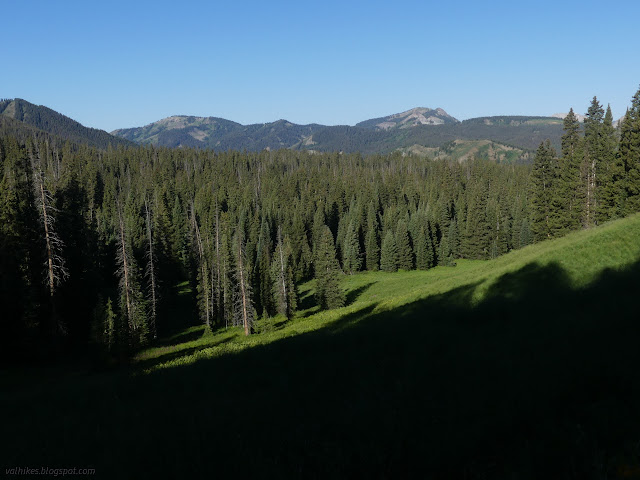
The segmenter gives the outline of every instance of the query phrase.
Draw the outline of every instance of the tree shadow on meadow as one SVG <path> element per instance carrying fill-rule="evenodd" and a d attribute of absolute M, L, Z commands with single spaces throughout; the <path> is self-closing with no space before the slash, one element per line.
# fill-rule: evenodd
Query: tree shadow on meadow
<path fill-rule="evenodd" d="M 373 285 L 377 282 L 369 282 L 355 289 L 351 290 L 346 293 L 346 300 L 345 305 L 347 306 L 351 305 L 365 292 Z"/>
<path fill-rule="evenodd" d="M 637 301 L 640 267 L 640 261 L 625 270 L 605 272 L 586 288 L 572 289 L 570 279 L 558 264 L 532 264 L 498 279 L 488 290 L 484 300 L 474 303 L 475 284 L 386 311 L 378 311 L 375 304 L 357 310 L 323 329 L 227 355 L 153 373 L 91 389 L 54 401 L 45 411 L 70 412 L 86 399 L 92 405 L 82 424 L 47 454 L 59 460 L 90 458 L 107 473 L 126 471 L 131 475 L 174 475 L 202 478 L 210 475 L 315 478 L 624 478 L 625 472 L 640 471 L 640 357 Z M 66 415 L 50 415 L 32 408 L 28 423 L 7 431 L 35 448 L 45 441 L 31 435 L 29 425 L 46 425 L 49 432 L 58 432 Z M 115 404 L 102 400 L 108 387 L 130 401 Z M 118 457 L 118 468 L 109 460 Z"/>

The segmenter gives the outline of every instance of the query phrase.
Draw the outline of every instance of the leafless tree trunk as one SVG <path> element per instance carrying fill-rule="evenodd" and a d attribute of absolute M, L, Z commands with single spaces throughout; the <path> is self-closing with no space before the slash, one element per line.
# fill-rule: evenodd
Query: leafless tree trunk
<path fill-rule="evenodd" d="M 131 287 L 130 260 L 126 246 L 126 234 L 124 220 L 119 201 L 117 201 L 117 205 L 119 224 L 119 245 L 117 259 L 120 266 L 119 271 L 121 278 L 121 283 L 125 298 L 128 325 L 130 330 L 134 330 L 133 317 L 133 305 Z"/>
<path fill-rule="evenodd" d="M 204 248 L 199 226 L 197 220 L 195 213 L 195 208 L 193 202 L 191 204 L 191 220 L 198 254 L 200 269 L 200 283 L 202 291 L 202 301 L 204 309 L 204 313 L 205 325 L 210 328 L 209 280 L 208 273 L 207 262 L 205 256 Z"/>
<path fill-rule="evenodd" d="M 253 307 L 251 296 L 251 289 L 250 280 L 247 272 L 248 270 L 244 256 L 244 244 L 241 230 L 236 233 L 236 244 L 234 248 L 236 257 L 236 304 L 235 308 L 236 312 L 236 322 L 243 326 L 245 335 L 250 335 L 254 316 Z"/>
<path fill-rule="evenodd" d="M 45 183 L 45 173 L 42 168 L 42 163 L 38 152 L 30 151 L 30 158 L 32 167 L 34 195 L 42 227 L 46 252 L 46 272 L 45 281 L 48 287 L 52 308 L 53 328 L 55 334 L 66 333 L 64 326 L 56 314 L 53 300 L 57 286 L 68 277 L 64 259 L 60 253 L 64 244 L 57 234 L 55 227 L 55 215 L 57 211 L 53 205 L 53 198 Z"/>
<path fill-rule="evenodd" d="M 283 302 L 282 310 L 285 312 L 285 316 L 289 317 L 289 293 L 287 289 L 286 280 L 286 275 L 285 268 L 286 270 L 284 251 L 284 246 L 281 233 L 281 229 L 282 228 L 278 227 L 278 243 L 277 245 L 279 265 L 279 276 L 278 281 L 282 288 L 281 293 L 281 298 L 279 301 Z"/>
<path fill-rule="evenodd" d="M 149 327 L 153 339 L 157 339 L 156 317 L 157 319 L 157 291 L 156 270 L 154 258 L 153 238 L 152 217 L 148 199 L 145 199 L 145 208 L 148 246 L 147 255 L 147 262 L 146 271 L 149 282 L 149 289 L 151 300 L 151 315 Z"/>

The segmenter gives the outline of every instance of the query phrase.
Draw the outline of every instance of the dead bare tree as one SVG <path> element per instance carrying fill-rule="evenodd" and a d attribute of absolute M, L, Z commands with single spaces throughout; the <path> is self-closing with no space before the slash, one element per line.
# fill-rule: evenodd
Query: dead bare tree
<path fill-rule="evenodd" d="M 146 274 L 148 281 L 148 287 L 150 299 L 150 309 L 151 311 L 149 321 L 149 332 L 154 341 L 157 337 L 157 329 L 156 325 L 157 311 L 157 289 L 156 268 L 156 264 L 154 256 L 154 246 L 153 233 L 152 212 L 149 203 L 148 198 L 145 198 L 145 215 L 147 235 L 146 268 Z"/>
<path fill-rule="evenodd" d="M 33 184 L 35 204 L 39 214 L 46 252 L 46 269 L 45 282 L 48 288 L 52 306 L 53 326 L 55 334 L 61 333 L 65 334 L 66 330 L 62 321 L 57 317 L 53 300 L 57 287 L 69 276 L 65 266 L 64 258 L 61 254 L 64 245 L 57 233 L 55 226 L 55 215 L 58 211 L 54 206 L 54 199 L 46 184 L 46 176 L 37 146 L 29 152 L 33 176 Z"/>
<path fill-rule="evenodd" d="M 201 315 L 203 315 L 206 327 L 209 329 L 211 324 L 211 316 L 209 270 L 202 237 L 196 215 L 193 200 L 191 203 L 190 213 L 193 235 L 198 256 L 199 270 L 199 277 L 200 299 L 202 308 Z"/>
<path fill-rule="evenodd" d="M 133 255 L 130 251 L 127 228 L 120 200 L 116 198 L 116 204 L 118 216 L 118 229 L 117 250 L 116 259 L 118 267 L 117 273 L 120 279 L 121 300 L 123 310 L 126 314 L 129 333 L 129 340 L 132 346 L 145 343 L 147 338 L 148 330 L 146 315 L 144 311 L 144 303 L 137 277 L 137 269 Z"/>
<path fill-rule="evenodd" d="M 236 280 L 236 323 L 243 325 L 244 333 L 248 336 L 251 332 L 251 328 L 253 324 L 254 316 L 251 287 L 248 274 L 248 270 L 244 256 L 244 244 L 242 232 L 238 231 L 236 234 L 236 245 L 234 246 L 236 259 L 236 270 L 235 274 Z"/>

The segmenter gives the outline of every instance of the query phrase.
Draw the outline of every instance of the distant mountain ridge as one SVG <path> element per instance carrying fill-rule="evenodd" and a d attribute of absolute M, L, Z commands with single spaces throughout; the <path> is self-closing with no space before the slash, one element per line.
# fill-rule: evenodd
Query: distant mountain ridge
<path fill-rule="evenodd" d="M 90 145 L 99 148 L 105 149 L 110 145 L 132 146 L 131 142 L 123 138 L 111 135 L 102 130 L 86 127 L 76 121 L 45 106 L 35 105 L 21 98 L 0 100 L 0 115 L 10 118 L 17 122 L 58 137 L 78 143 Z M 18 128 L 19 124 L 11 123 L 13 129 Z"/>
<path fill-rule="evenodd" d="M 142 127 L 115 130 L 110 134 L 101 130 L 89 128 L 47 107 L 34 105 L 22 99 L 0 100 L 0 132 L 21 132 L 20 136 L 26 138 L 35 135 L 51 135 L 56 138 L 105 149 L 109 146 L 145 144 L 171 148 L 204 148 L 222 151 L 230 150 L 251 151 L 286 149 L 326 152 L 359 152 L 363 154 L 386 154 L 396 151 L 439 158 L 445 157 L 462 161 L 473 156 L 506 163 L 531 161 L 532 154 L 541 142 L 547 139 L 559 150 L 563 124 L 561 119 L 552 117 L 510 116 L 479 117 L 460 122 L 441 108 L 434 109 L 419 107 L 399 113 L 367 120 L 352 126 L 330 126 L 315 124 L 300 125 L 284 120 L 267 123 L 245 125 L 218 117 L 172 116 Z"/>
<path fill-rule="evenodd" d="M 218 150 L 232 149 L 253 151 L 284 148 L 298 150 L 360 152 L 364 154 L 387 153 L 397 150 L 438 156 L 451 149 L 451 142 L 457 142 L 454 151 L 461 152 L 466 150 L 460 142 L 476 142 L 470 150 L 476 149 L 478 141 L 487 141 L 493 146 L 480 149 L 479 153 L 498 150 L 509 154 L 501 157 L 529 161 L 529 152 L 536 149 L 540 142 L 548 139 L 559 149 L 562 132 L 562 120 L 550 117 L 516 116 L 482 117 L 460 122 L 441 108 L 432 109 L 423 107 L 417 107 L 404 112 L 362 121 L 353 126 L 329 126 L 317 124 L 298 125 L 285 120 L 262 124 L 242 125 L 236 122 L 216 117 L 172 116 L 142 127 L 114 130 L 112 134 L 140 144 L 152 144 L 157 146 L 210 148 Z M 460 153 L 460 158 L 465 158 L 468 153 Z"/>

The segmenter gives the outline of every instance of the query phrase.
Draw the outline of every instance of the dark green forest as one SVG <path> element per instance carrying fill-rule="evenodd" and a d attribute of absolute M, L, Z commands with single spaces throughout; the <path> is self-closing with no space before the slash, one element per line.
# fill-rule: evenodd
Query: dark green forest
<path fill-rule="evenodd" d="M 89 353 L 102 361 L 122 361 L 163 334 L 179 328 L 174 313 L 176 284 L 187 280 L 193 289 L 191 308 L 209 329 L 239 324 L 249 336 L 257 319 L 281 314 L 290 319 L 299 301 L 296 287 L 302 280 L 317 278 L 317 303 L 328 310 L 345 304 L 339 277 L 367 270 L 428 269 L 437 265 L 455 267 L 456 259 L 491 259 L 523 246 L 640 211 L 640 90 L 619 127 L 614 129 L 611 115 L 594 96 L 583 126 L 577 122 L 572 110 L 565 120 L 560 153 L 547 141 L 539 146 L 533 165 L 502 165 L 480 160 L 457 163 L 410 156 L 315 153 L 288 150 L 249 152 L 109 145 L 105 148 L 69 141 L 54 134 L 42 134 L 11 122 L 0 123 L 0 301 L 4 305 L 0 339 L 3 354 L 14 360 L 45 358 L 67 352 Z"/>
<path fill-rule="evenodd" d="M 121 138 L 115 137 L 102 130 L 85 127 L 78 122 L 47 107 L 35 105 L 21 99 L 0 99 L 0 121 L 3 125 L 3 132 L 6 126 L 7 117 L 21 123 L 22 128 L 32 128 L 76 143 L 87 144 L 98 148 L 105 149 L 110 145 L 116 145 L 133 146 L 133 143 Z"/>

